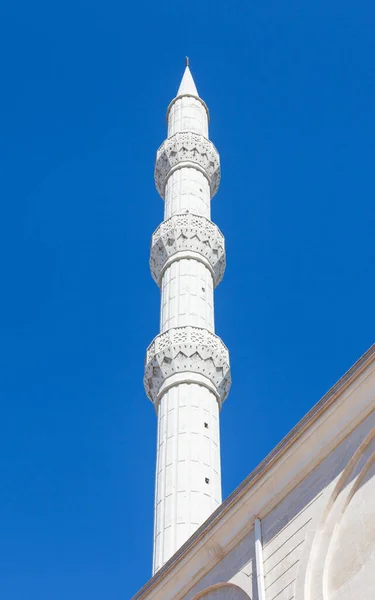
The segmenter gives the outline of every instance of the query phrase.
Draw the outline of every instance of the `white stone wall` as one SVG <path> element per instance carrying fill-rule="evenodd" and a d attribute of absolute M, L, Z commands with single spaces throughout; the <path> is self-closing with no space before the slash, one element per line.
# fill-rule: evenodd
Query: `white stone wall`
<path fill-rule="evenodd" d="M 154 571 L 161 567 L 177 548 L 181 546 L 198 527 L 217 507 L 221 502 L 219 423 L 219 412 L 217 399 L 214 394 L 205 387 L 195 384 L 182 383 L 169 389 L 162 397 L 158 406 L 158 440 L 156 486 Z"/>
<path fill-rule="evenodd" d="M 255 544 L 254 533 L 252 529 L 247 532 L 243 532 L 243 538 L 218 562 L 213 567 L 196 585 L 192 587 L 184 597 L 184 600 L 195 600 L 201 596 L 204 597 L 204 591 L 212 587 L 221 583 L 230 583 L 239 587 L 246 593 L 250 600 L 258 600 L 256 585 L 255 562 Z M 213 546 L 207 548 L 207 555 L 211 560 L 220 555 L 221 548 Z"/>
<path fill-rule="evenodd" d="M 346 460 L 340 475 L 330 487 L 330 492 L 319 520 L 318 526 L 311 537 L 311 548 L 304 558 L 300 575 L 296 588 L 296 597 L 303 592 L 308 600 L 358 600 L 372 600 L 375 596 L 375 415 L 375 411 L 352 433 L 342 445 L 340 457 Z"/>
<path fill-rule="evenodd" d="M 189 325 L 206 328 L 214 333 L 213 279 L 208 267 L 194 259 L 183 259 L 174 262 L 167 268 L 163 276 L 161 290 L 161 319 L 160 328 L 162 332 L 170 328 Z"/>
<path fill-rule="evenodd" d="M 168 137 L 170 137 L 176 133 L 186 131 L 201 134 L 208 138 L 208 117 L 206 109 L 200 100 L 191 96 L 182 96 L 173 102 L 169 110 L 168 117 Z"/>
<path fill-rule="evenodd" d="M 333 535 L 327 557 L 327 568 L 324 577 L 328 591 L 328 597 L 334 600 L 348 599 L 353 600 L 359 598 L 363 600 L 370 600 L 375 598 L 375 461 L 373 459 L 355 493 L 350 500 L 337 524 L 337 528 Z M 375 452 L 375 443 L 371 452 Z"/>
<path fill-rule="evenodd" d="M 264 569 L 264 579 L 266 595 L 266 600 L 278 599 L 283 600 L 295 598 L 295 589 L 298 572 L 308 532 L 315 522 L 316 516 L 322 508 L 322 500 L 324 500 L 324 491 L 310 487 L 310 481 L 299 487 L 292 493 L 262 521 Z"/>
<path fill-rule="evenodd" d="M 325 527 L 326 516 L 336 501 L 339 483 L 353 456 L 360 448 L 375 426 L 375 411 L 357 428 L 273 510 L 262 519 L 264 565 L 266 600 L 358 600 L 369 600 L 375 598 L 375 569 L 375 479 L 370 468 L 365 483 L 353 503 L 352 509 L 345 514 L 344 518 L 340 515 L 331 532 Z M 331 537 L 337 525 L 339 533 L 335 542 L 328 544 L 329 550 L 325 551 L 323 542 L 319 538 L 319 532 L 323 530 L 323 540 Z M 354 584 L 355 576 L 362 583 L 361 594 L 355 593 Z M 372 449 L 367 448 L 367 452 L 375 458 L 375 440 Z M 368 579 L 372 579 L 371 587 Z"/>
<path fill-rule="evenodd" d="M 167 182 L 165 192 L 165 202 L 164 219 L 168 218 L 174 214 L 188 210 L 210 218 L 210 190 L 208 181 L 205 175 L 195 168 L 182 168 L 171 174 Z M 200 100 L 191 96 L 183 96 L 172 103 L 168 116 L 168 138 L 178 133 L 187 131 L 200 134 L 208 138 L 208 118 L 206 109 Z"/>
<path fill-rule="evenodd" d="M 165 189 L 165 201 L 164 216 L 165 220 L 177 213 L 182 213 L 188 211 L 202 215 L 210 219 L 210 190 L 209 183 L 205 175 L 197 169 L 190 167 L 184 167 L 178 169 L 170 175 L 167 181 Z"/>

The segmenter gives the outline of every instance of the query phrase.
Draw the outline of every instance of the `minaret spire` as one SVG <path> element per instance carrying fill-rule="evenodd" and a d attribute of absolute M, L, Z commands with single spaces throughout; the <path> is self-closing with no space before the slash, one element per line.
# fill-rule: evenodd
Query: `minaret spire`
<path fill-rule="evenodd" d="M 150 265 L 152 276 L 161 289 L 160 331 L 147 350 L 144 381 L 146 393 L 154 405 L 158 420 L 153 572 L 157 571 L 213 512 L 221 502 L 220 442 L 219 437 L 219 412 L 231 386 L 228 349 L 214 332 L 214 288 L 221 282 L 225 268 L 224 236 L 210 218 L 210 203 L 220 184 L 220 165 L 218 152 L 208 138 L 208 108 L 198 93 L 187 62 L 177 95 L 167 109 L 168 136 L 157 152 L 155 168 L 155 181 L 158 192 L 164 200 L 164 220 L 152 235 Z"/>
<path fill-rule="evenodd" d="M 186 64 L 185 69 L 178 91 L 177 96 L 190 95 L 194 96 L 199 97 L 199 95 L 193 78 L 189 66 L 189 59 L 190 58 L 186 57 Z"/>

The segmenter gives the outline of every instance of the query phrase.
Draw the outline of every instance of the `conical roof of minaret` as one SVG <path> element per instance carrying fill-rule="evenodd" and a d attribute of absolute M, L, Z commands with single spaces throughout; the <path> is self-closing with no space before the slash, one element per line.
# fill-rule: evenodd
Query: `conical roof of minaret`
<path fill-rule="evenodd" d="M 177 94 L 177 96 L 189 95 L 199 97 L 197 89 L 188 64 L 187 63 L 180 85 Z"/>

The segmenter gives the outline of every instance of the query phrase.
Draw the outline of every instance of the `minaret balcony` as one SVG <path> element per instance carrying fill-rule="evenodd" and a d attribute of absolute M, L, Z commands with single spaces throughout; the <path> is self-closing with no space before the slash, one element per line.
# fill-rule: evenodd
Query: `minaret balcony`
<path fill-rule="evenodd" d="M 215 224 L 203 216 L 191 213 L 184 213 L 175 215 L 165 221 L 157 228 L 152 237 L 150 259 L 150 268 L 154 280 L 160 287 L 162 276 L 166 269 L 173 261 L 185 258 L 192 258 L 204 263 L 211 272 L 215 287 L 220 283 L 223 277 L 226 264 L 224 236 Z"/>
<path fill-rule="evenodd" d="M 156 187 L 160 195 L 164 198 L 165 191 L 165 187 L 168 177 L 177 169 L 185 167 L 192 167 L 198 169 L 207 177 L 210 186 L 211 198 L 215 195 L 218 189 L 220 181 L 220 162 L 219 155 L 215 147 L 210 140 L 199 134 L 188 132 L 180 132 L 166 139 L 157 152 L 154 175 Z"/>
<path fill-rule="evenodd" d="M 231 380 L 228 350 L 219 337 L 205 329 L 196 327 L 186 326 L 171 329 L 164 333 L 158 335 L 147 349 L 145 367 L 144 383 L 146 394 L 155 405 L 163 393 L 172 386 L 182 383 L 196 383 L 209 388 L 216 396 L 220 405 L 227 397 L 231 384 Z"/>

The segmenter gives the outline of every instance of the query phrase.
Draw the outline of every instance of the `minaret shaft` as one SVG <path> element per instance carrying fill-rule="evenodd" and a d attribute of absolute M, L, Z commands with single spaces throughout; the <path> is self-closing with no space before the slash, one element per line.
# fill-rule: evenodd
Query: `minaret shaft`
<path fill-rule="evenodd" d="M 219 439 L 219 410 L 230 388 L 229 356 L 226 348 L 214 332 L 214 287 L 221 281 L 225 266 L 224 238 L 216 226 L 210 220 L 210 202 L 219 185 L 220 173 L 218 152 L 208 139 L 208 113 L 206 105 L 199 97 L 188 66 L 176 97 L 168 109 L 168 137 L 157 153 L 155 172 L 156 185 L 165 202 L 164 221 L 153 234 L 150 263 L 152 274 L 161 289 L 160 333 L 151 344 L 147 352 L 145 373 L 146 392 L 155 405 L 158 421 L 153 572 L 157 571 L 199 527 L 221 502 L 220 444 Z"/>
<path fill-rule="evenodd" d="M 170 137 L 176 133 L 186 131 L 203 135 L 208 139 L 208 118 L 207 109 L 201 99 L 199 99 L 191 95 L 182 95 L 173 101 L 168 113 L 168 137 Z"/>
<path fill-rule="evenodd" d="M 191 325 L 197 327 L 205 327 L 210 331 L 214 332 L 213 280 L 211 272 L 204 264 L 193 259 L 183 259 L 172 262 L 163 275 L 161 290 L 161 315 L 160 330 L 163 332 L 171 328 Z"/>
<path fill-rule="evenodd" d="M 168 220 L 173 214 L 182 213 L 188 211 L 200 214 L 210 219 L 210 200 L 211 200 L 209 183 L 206 176 L 194 167 L 184 167 L 176 170 L 170 175 L 166 184 L 165 193 L 165 203 L 164 218 Z"/>
<path fill-rule="evenodd" d="M 219 430 L 219 410 L 217 396 L 204 386 L 193 383 L 182 383 L 170 388 L 161 398 L 158 408 L 157 465 L 155 503 L 154 548 L 153 573 L 158 570 L 194 532 L 221 503 L 221 484 Z"/>

